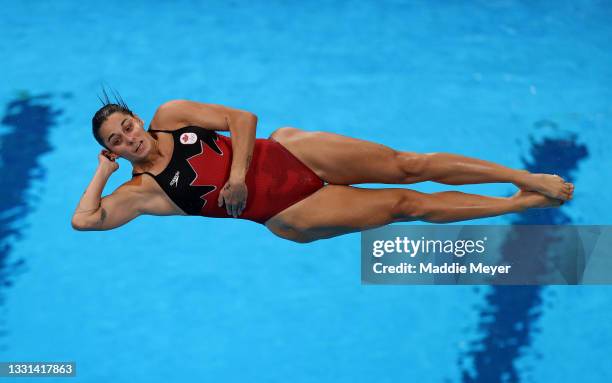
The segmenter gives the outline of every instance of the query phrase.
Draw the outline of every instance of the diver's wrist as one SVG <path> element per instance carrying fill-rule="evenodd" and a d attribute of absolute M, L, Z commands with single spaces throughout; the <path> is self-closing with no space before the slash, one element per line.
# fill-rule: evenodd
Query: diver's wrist
<path fill-rule="evenodd" d="M 230 174 L 229 181 L 233 183 L 238 183 L 245 182 L 246 174 L 246 172 L 244 172 L 232 171 Z"/>
<path fill-rule="evenodd" d="M 97 173 L 106 178 L 109 178 L 112 174 L 114 171 L 113 169 L 107 166 L 101 164 L 101 165 L 98 166 L 96 173 Z"/>

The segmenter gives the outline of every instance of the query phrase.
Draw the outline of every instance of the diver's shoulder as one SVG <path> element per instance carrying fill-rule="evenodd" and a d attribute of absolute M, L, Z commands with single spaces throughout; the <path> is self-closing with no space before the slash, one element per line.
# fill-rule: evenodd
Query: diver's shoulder
<path fill-rule="evenodd" d="M 125 182 L 118 187 L 115 191 L 116 192 L 137 194 L 143 197 L 149 197 L 154 194 L 158 194 L 161 190 L 161 189 L 155 180 L 149 175 L 145 173 L 140 173 L 142 174 L 135 175 L 130 179 Z"/>
<path fill-rule="evenodd" d="M 154 179 L 146 174 L 139 174 L 124 183 L 115 190 L 114 194 L 121 194 L 126 198 L 130 198 L 142 214 L 157 215 L 187 215 L 181 209 L 174 205 Z"/>
<path fill-rule="evenodd" d="M 190 101 L 176 99 L 165 102 L 158 107 L 150 123 L 150 128 L 163 131 L 174 131 L 184 127 L 183 114 L 185 104 Z"/>

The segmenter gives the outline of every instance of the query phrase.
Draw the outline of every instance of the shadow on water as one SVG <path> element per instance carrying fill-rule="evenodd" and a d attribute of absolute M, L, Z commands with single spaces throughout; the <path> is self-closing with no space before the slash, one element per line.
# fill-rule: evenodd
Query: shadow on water
<path fill-rule="evenodd" d="M 525 353 L 526 348 L 530 346 L 532 341 L 532 334 L 538 331 L 537 322 L 541 315 L 542 293 L 542 286 L 510 286 L 496 285 L 488 288 L 483 307 L 479 307 L 480 317 L 478 325 L 478 332 L 483 337 L 472 342 L 469 349 L 463 356 L 460 362 L 463 382 L 520 382 L 520 376 L 514 362 Z M 557 174 L 570 182 L 574 182 L 574 174 L 580 161 L 588 157 L 588 151 L 585 145 L 577 143 L 577 134 L 560 131 L 556 123 L 548 120 L 535 122 L 535 133 L 542 136 L 539 138 L 529 137 L 531 159 L 521 158 L 525 168 L 531 172 Z M 571 220 L 561 209 L 533 209 L 520 214 L 511 224 L 516 225 L 560 225 L 571 224 Z M 551 238 L 542 238 L 541 243 L 537 244 L 540 251 L 544 251 L 551 246 Z M 520 236 L 519 231 L 513 229 L 508 236 Z M 502 252 L 510 251 L 508 246 L 502 246 Z"/>
<path fill-rule="evenodd" d="M 22 237 L 23 232 L 22 219 L 34 209 L 34 204 L 29 200 L 28 189 L 32 185 L 33 181 L 43 179 L 45 175 L 45 169 L 38 159 L 52 149 L 49 140 L 50 129 L 56 124 L 57 118 L 61 113 L 50 105 L 52 96 L 48 94 L 33 96 L 23 93 L 16 99 L 8 103 L 5 108 L 3 117 L 0 121 L 2 128 L 0 135 L 0 174 L 2 178 L 2 198 L 0 198 L 0 283 L 3 288 L 10 287 L 16 275 L 25 270 L 25 259 L 8 260 L 13 244 Z M 0 291 L 0 305 L 4 306 L 4 294 Z"/>

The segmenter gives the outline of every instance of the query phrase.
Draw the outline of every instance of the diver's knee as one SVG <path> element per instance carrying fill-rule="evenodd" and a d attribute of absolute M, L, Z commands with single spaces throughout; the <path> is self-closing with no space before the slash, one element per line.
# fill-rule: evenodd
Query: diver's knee
<path fill-rule="evenodd" d="M 426 194 L 410 190 L 399 190 L 393 201 L 391 212 L 392 219 L 404 219 L 408 218 L 416 220 L 424 216 L 427 212 L 427 208 Z"/>
<path fill-rule="evenodd" d="M 426 172 L 428 165 L 432 158 L 426 154 L 418 153 L 414 152 L 396 151 L 394 156 L 398 167 L 402 170 L 402 172 L 405 176 L 412 177 L 418 177 L 423 176 Z"/>

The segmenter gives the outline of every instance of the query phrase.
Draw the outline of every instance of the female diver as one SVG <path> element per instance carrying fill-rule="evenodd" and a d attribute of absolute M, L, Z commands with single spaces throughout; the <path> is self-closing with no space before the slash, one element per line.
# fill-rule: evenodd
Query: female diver
<path fill-rule="evenodd" d="M 78 230 L 106 230 L 118 227 L 143 214 L 158 215 L 194 215 L 242 218 L 261 223 L 279 237 L 302 243 L 377 227 L 391 223 L 417 220 L 442 223 L 472 219 L 522 211 L 529 208 L 555 207 L 572 198 L 574 186 L 556 175 L 536 174 L 477 159 L 446 153 L 419 153 L 400 151 L 378 144 L 327 132 L 310 132 L 291 127 L 282 127 L 273 132 L 268 139 L 255 139 L 257 117 L 252 113 L 219 105 L 180 100 L 167 102 L 158 108 L 147 132 L 142 121 L 122 100 L 110 104 L 107 97 L 103 107 L 92 117 L 93 133 L 98 142 L 106 148 L 98 156 L 98 167 L 72 218 L 72 226 Z M 492 197 L 451 191 L 428 194 L 402 188 L 370 189 L 348 186 L 362 183 L 407 184 L 430 181 L 453 185 L 499 182 L 514 183 L 520 190 L 509 198 Z M 133 178 L 102 199 L 101 194 L 108 179 L 119 166 L 116 160 L 121 156 L 133 165 Z M 230 138 L 215 132 L 230 131 Z"/>

